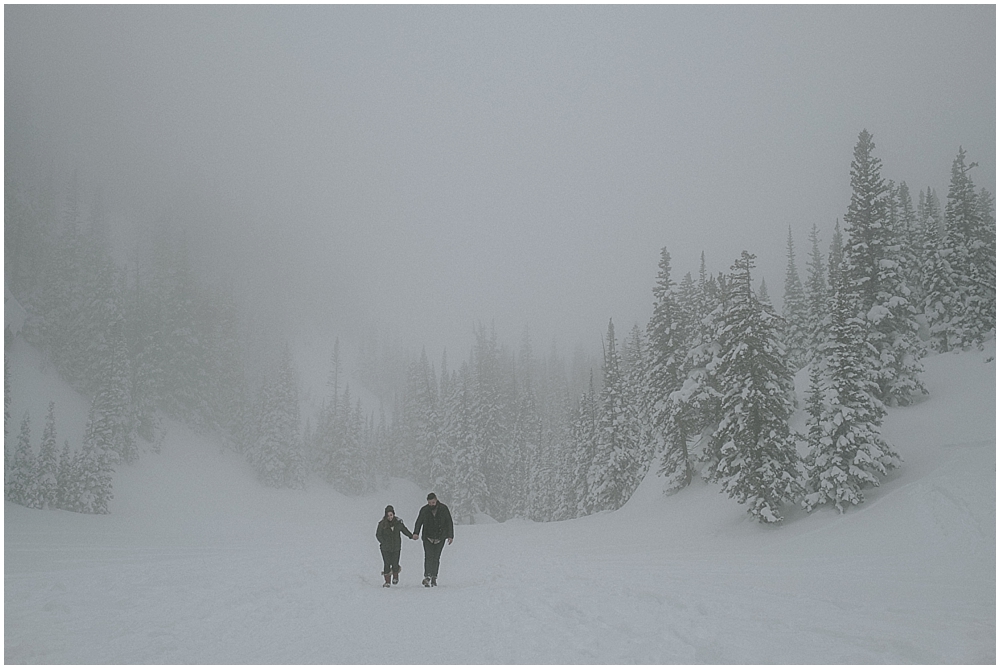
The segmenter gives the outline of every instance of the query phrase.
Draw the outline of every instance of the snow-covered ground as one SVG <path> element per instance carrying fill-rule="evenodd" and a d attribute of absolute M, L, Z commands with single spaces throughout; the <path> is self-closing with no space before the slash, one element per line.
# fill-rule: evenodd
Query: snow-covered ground
<path fill-rule="evenodd" d="M 989 351 L 927 358 L 928 399 L 912 407 L 891 410 L 883 431 L 906 461 L 861 507 L 842 515 L 826 508 L 810 514 L 791 512 L 782 527 L 761 527 L 715 486 L 699 483 L 672 497 L 662 497 L 660 481 L 648 476 L 625 509 L 561 523 L 511 522 L 457 527 L 455 544 L 444 549 L 439 588 L 421 588 L 422 553 L 418 542 L 404 542 L 400 586 L 382 589 L 375 526 L 385 505 L 392 503 L 410 528 L 426 492 L 403 480 L 370 498 L 347 498 L 318 483 L 305 492 L 261 488 L 238 456 L 178 426 L 171 426 L 162 454 L 149 454 L 118 473 L 111 516 L 88 516 L 5 505 L 5 663 L 269 663 L 477 663 L 996 663 L 996 498 L 995 365 Z M 81 408 L 20 341 L 13 351 L 22 398 L 32 397 L 33 437 L 38 440 L 47 401 L 55 397 L 66 421 L 77 420 Z M 13 431 L 25 406 L 15 403 Z"/>

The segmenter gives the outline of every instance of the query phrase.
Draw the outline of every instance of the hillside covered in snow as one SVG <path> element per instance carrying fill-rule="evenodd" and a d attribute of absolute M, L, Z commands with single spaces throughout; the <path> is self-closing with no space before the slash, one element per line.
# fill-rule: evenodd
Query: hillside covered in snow
<path fill-rule="evenodd" d="M 996 663 L 996 492 L 995 369 L 993 342 L 983 351 L 936 355 L 925 360 L 928 397 L 913 406 L 890 409 L 882 431 L 904 461 L 860 506 L 840 515 L 832 508 L 790 513 L 779 527 L 760 525 L 715 486 L 698 481 L 674 496 L 662 496 L 663 483 L 650 473 L 623 509 L 550 524 L 520 520 L 456 527 L 456 540 L 443 554 L 439 588 L 420 587 L 422 556 L 419 542 L 403 543 L 401 583 L 389 589 L 379 588 L 381 564 L 374 531 L 385 504 L 393 504 L 410 529 L 427 491 L 395 478 L 389 489 L 362 497 L 345 497 L 317 480 L 304 491 L 262 487 L 243 458 L 177 424 L 169 425 L 162 449 L 118 470 L 109 515 L 86 515 L 5 504 L 5 663 L 53 664 L 550 663 Z M 39 420 L 52 399 L 59 405 L 59 439 L 79 440 L 88 404 L 64 385 L 31 348 L 19 340 L 8 354 L 11 360 L 15 419 L 27 410 Z"/>

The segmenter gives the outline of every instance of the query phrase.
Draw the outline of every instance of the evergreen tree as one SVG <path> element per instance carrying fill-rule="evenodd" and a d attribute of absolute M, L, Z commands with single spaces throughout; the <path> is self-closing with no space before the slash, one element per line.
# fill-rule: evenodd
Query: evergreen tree
<path fill-rule="evenodd" d="M 807 472 L 815 470 L 814 456 L 820 451 L 823 437 L 823 418 L 825 414 L 824 401 L 824 392 L 822 372 L 822 367 L 818 362 L 814 362 L 810 364 L 809 375 L 809 387 L 805 405 L 807 431 L 805 435 L 809 452 L 805 465 Z"/>
<path fill-rule="evenodd" d="M 653 444 L 651 428 L 649 420 L 649 388 L 648 384 L 650 360 L 649 348 L 642 330 L 636 322 L 630 331 L 629 336 L 624 343 L 622 357 L 622 366 L 625 395 L 625 424 L 627 440 L 636 446 L 635 450 L 638 466 L 636 484 L 643 479 L 651 464 L 653 457 Z"/>
<path fill-rule="evenodd" d="M 9 433 L 9 424 L 11 416 L 10 412 L 10 408 L 12 400 L 11 391 L 11 378 L 10 359 L 8 355 L 4 355 L 4 426 L 5 444 Z"/>
<path fill-rule="evenodd" d="M 880 425 L 886 409 L 876 396 L 877 388 L 868 365 L 872 357 L 866 335 L 866 323 L 856 315 L 852 299 L 848 299 L 842 282 L 835 284 L 831 307 L 832 324 L 825 350 L 825 374 L 828 380 L 819 425 L 810 428 L 812 451 L 809 457 L 808 492 L 802 504 L 808 510 L 830 502 L 842 513 L 850 505 L 861 504 L 864 500 L 863 488 L 878 485 L 882 476 L 900 463 L 899 457 L 880 435 Z M 811 413 L 817 411 L 814 398 L 810 403 Z"/>
<path fill-rule="evenodd" d="M 829 265 L 828 272 L 829 284 L 831 287 L 839 281 L 844 269 L 844 246 L 843 237 L 840 229 L 839 218 L 835 225 L 828 259 Z"/>
<path fill-rule="evenodd" d="M 922 307 L 924 322 L 928 329 L 929 347 L 939 353 L 949 350 L 952 337 L 952 323 L 960 310 L 956 301 L 958 293 L 942 232 L 943 221 L 937 196 L 929 187 L 924 195 L 922 191 L 918 207 L 919 231 L 919 255 L 920 291 L 923 296 Z"/>
<path fill-rule="evenodd" d="M 795 370 L 800 368 L 807 362 L 810 339 L 809 314 L 809 306 L 804 288 L 801 282 L 795 260 L 794 245 L 791 229 L 789 225 L 787 243 L 787 259 L 782 316 L 785 322 L 785 337 L 789 360 Z"/>
<path fill-rule="evenodd" d="M 55 406 L 54 402 L 50 402 L 48 409 L 38 461 L 38 494 L 41 508 L 58 508 L 58 457 L 55 418 L 54 414 Z"/>
<path fill-rule="evenodd" d="M 598 417 L 598 406 L 592 372 L 588 391 L 582 395 L 571 429 L 572 439 L 572 452 L 569 460 L 570 482 L 566 492 L 566 505 L 572 509 L 575 504 L 575 512 L 571 512 L 573 517 L 590 514 L 598 510 L 595 505 L 596 495 L 591 494 L 590 481 L 592 465 L 596 458 L 599 434 Z"/>
<path fill-rule="evenodd" d="M 773 309 L 773 305 L 767 288 L 766 281 L 762 277 L 761 283 L 756 293 L 757 298 L 760 303 Z"/>
<path fill-rule="evenodd" d="M 780 505 L 797 499 L 801 489 L 799 464 L 794 437 L 788 425 L 793 409 L 791 400 L 792 380 L 784 348 L 778 337 L 780 325 L 778 316 L 760 303 L 753 292 L 750 279 L 754 256 L 744 251 L 733 267 L 733 291 L 732 300 L 724 315 L 725 325 L 720 339 L 721 353 L 718 381 L 723 394 L 721 399 L 722 419 L 712 438 L 721 459 L 714 466 L 714 477 L 722 482 L 722 489 L 739 502 L 748 504 L 748 513 L 762 522 L 780 522 Z"/>
<path fill-rule="evenodd" d="M 870 134 L 863 129 L 854 150 L 854 155 L 851 165 L 851 179 L 852 195 L 845 218 L 847 238 L 844 248 L 844 270 L 850 295 L 855 300 L 857 312 L 863 316 L 876 304 L 880 287 L 878 281 L 881 262 L 886 256 L 888 218 L 887 213 L 887 195 L 888 187 L 881 175 L 881 160 L 873 155 L 875 145 Z"/>
<path fill-rule="evenodd" d="M 846 216 L 848 238 L 844 248 L 844 297 L 853 301 L 855 312 L 867 323 L 866 336 L 871 345 L 871 359 L 867 366 L 871 369 L 878 388 L 877 395 L 881 401 L 896 404 L 909 404 L 914 396 L 926 392 L 919 378 L 922 371 L 921 350 L 917 343 L 915 312 L 909 301 L 909 290 L 905 283 L 902 262 L 901 244 L 893 229 L 889 207 L 891 190 L 881 176 L 881 161 L 872 154 L 875 146 L 869 133 L 862 131 L 855 149 L 851 169 L 852 196 Z"/>
<path fill-rule="evenodd" d="M 68 440 L 66 440 L 59 454 L 57 472 L 57 496 L 56 507 L 63 510 L 78 512 L 83 512 L 80 503 L 82 497 L 80 464 L 80 458 L 72 452 Z"/>
<path fill-rule="evenodd" d="M 604 383 L 601 390 L 595 451 L 588 476 L 588 507 L 593 510 L 613 510 L 619 508 L 627 501 L 638 484 L 642 467 L 640 460 L 641 452 L 634 431 L 630 429 L 626 404 L 627 394 L 621 359 L 617 349 L 613 322 L 609 321 L 603 368 Z"/>
<path fill-rule="evenodd" d="M 127 347 L 126 328 L 121 293 L 123 286 L 119 286 L 118 297 L 110 311 L 111 319 L 106 325 L 103 349 L 103 362 L 94 399 L 95 429 L 101 433 L 113 463 L 132 463 L 138 458 L 138 439 L 136 423 L 136 414 L 131 397 L 132 381 L 131 359 Z"/>
<path fill-rule="evenodd" d="M 975 187 L 969 173 L 977 163 L 965 164 L 966 152 L 960 147 L 952 166 L 950 183 L 944 215 L 945 227 L 945 245 L 952 278 L 952 301 L 953 309 L 948 328 L 948 349 L 959 349 L 969 347 L 977 338 L 975 323 L 981 297 L 974 280 L 975 269 L 980 225 Z M 991 284 L 989 291 L 995 291 L 995 285 Z"/>
<path fill-rule="evenodd" d="M 9 425 L 11 416 L 10 409 L 12 399 L 11 396 L 11 385 L 10 358 L 6 353 L 7 349 L 5 341 L 4 372 L 4 461 L 5 482 L 9 480 L 12 472 L 11 467 L 11 458 L 7 446 L 9 435 Z M 6 341 L 6 335 L 9 330 L 5 326 L 5 339 Z"/>
<path fill-rule="evenodd" d="M 26 411 L 22 420 L 9 475 L 5 477 L 5 498 L 14 503 L 31 508 L 42 508 L 39 501 L 38 478 L 38 463 L 32 449 L 30 437 L 30 414 Z"/>
<path fill-rule="evenodd" d="M 566 504 L 565 491 L 569 488 L 572 479 L 571 460 L 572 451 L 571 428 L 573 411 L 564 361 L 559 357 L 553 340 L 550 354 L 544 362 L 544 389 L 541 394 L 542 401 L 541 454 L 534 472 L 534 519 L 541 521 L 566 519 L 575 515 L 575 505 Z"/>
<path fill-rule="evenodd" d="M 536 478 L 535 472 L 538 467 L 541 454 L 541 435 L 542 425 L 534 375 L 534 358 L 529 334 L 526 329 L 516 364 L 515 378 L 513 427 L 510 445 L 510 465 L 509 472 L 512 498 L 510 512 L 513 517 L 532 517 L 535 503 L 536 489 L 533 484 Z"/>
<path fill-rule="evenodd" d="M 109 505 L 113 496 L 113 432 L 110 424 L 101 412 L 96 399 L 91 405 L 85 433 L 83 448 L 79 456 L 77 468 L 79 496 L 77 506 L 80 512 L 93 514 L 106 514 L 110 512 Z"/>
<path fill-rule="evenodd" d="M 300 433 L 300 419 L 297 381 L 291 359 L 289 347 L 285 344 L 282 351 L 276 374 L 264 384 L 260 391 L 255 409 L 254 442 L 248 454 L 250 461 L 262 483 L 272 487 L 284 487 L 301 488 L 305 486 L 305 460 Z"/>
<path fill-rule="evenodd" d="M 497 520 L 506 520 L 505 504 L 509 498 L 504 494 L 508 483 L 505 450 L 507 406 L 503 385 L 500 349 L 494 331 L 488 336 L 481 324 L 476 330 L 473 350 L 472 385 L 472 421 L 475 449 L 480 457 L 485 489 L 482 511 Z"/>
<path fill-rule="evenodd" d="M 660 460 L 659 474 L 666 478 L 666 490 L 673 491 L 687 486 L 692 479 L 693 467 L 688 449 L 688 426 L 679 403 L 671 398 L 672 394 L 680 389 L 686 375 L 685 358 L 690 337 L 686 327 L 695 319 L 693 313 L 686 318 L 681 305 L 685 300 L 693 305 L 694 284 L 689 273 L 676 296 L 671 278 L 670 254 L 663 247 L 655 284 L 653 313 L 647 328 L 650 352 L 648 391 L 649 405 L 648 412 L 654 447 Z"/>
<path fill-rule="evenodd" d="M 892 227 L 896 241 L 900 246 L 898 256 L 901 267 L 902 280 L 910 291 L 909 302 L 919 311 L 923 304 L 922 283 L 920 267 L 920 225 L 906 181 L 900 183 L 893 193 L 893 200 L 896 205 Z"/>
<path fill-rule="evenodd" d="M 974 341 L 981 344 L 985 339 L 995 335 L 996 327 L 996 236 L 995 199 L 992 193 L 985 189 L 981 189 L 977 198 L 977 226 L 974 231 L 973 241 L 970 245 L 972 291 L 975 297 L 974 309 L 968 316 L 970 327 L 974 333 Z"/>
<path fill-rule="evenodd" d="M 452 384 L 452 400 L 449 404 L 448 425 L 447 429 L 449 449 L 454 455 L 456 477 L 453 492 L 453 500 L 454 514 L 456 521 L 474 522 L 475 515 L 485 508 L 488 491 L 483 465 L 482 441 L 477 438 L 474 422 L 476 413 L 475 386 L 472 369 L 468 363 L 463 363 L 456 379 Z"/>
<path fill-rule="evenodd" d="M 819 348 L 825 337 L 825 324 L 828 316 L 827 312 L 828 290 L 826 281 L 824 261 L 819 244 L 819 234 L 818 227 L 814 224 L 810 233 L 811 251 L 808 267 L 808 276 L 805 289 L 807 301 L 807 315 L 806 320 L 809 325 L 808 342 L 809 360 L 817 360 Z"/>
<path fill-rule="evenodd" d="M 731 304 L 731 288 L 729 279 L 721 275 L 709 279 L 704 285 L 703 315 L 698 321 L 698 326 L 693 335 L 685 360 L 686 375 L 682 387 L 671 396 L 681 419 L 686 423 L 688 435 L 696 436 L 701 449 L 697 459 L 710 465 L 705 471 L 711 481 L 713 466 L 720 458 L 716 443 L 710 438 L 722 418 L 721 391 L 717 377 L 722 353 L 721 341 L 725 325 L 725 315 Z"/>

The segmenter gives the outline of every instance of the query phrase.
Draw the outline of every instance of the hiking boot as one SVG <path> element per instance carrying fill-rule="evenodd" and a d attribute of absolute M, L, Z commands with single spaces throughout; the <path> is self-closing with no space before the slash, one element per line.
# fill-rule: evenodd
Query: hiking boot
<path fill-rule="evenodd" d="M 422 581 L 422 585 L 425 587 L 430 587 L 431 578 L 429 577 L 425 577 Z"/>
<path fill-rule="evenodd" d="M 437 586 L 436 577 L 432 577 L 430 581 L 430 585 L 431 587 L 435 587 Z"/>
<path fill-rule="evenodd" d="M 394 585 L 398 584 L 399 580 L 399 572 L 397 571 L 392 573 L 392 577 L 391 581 L 393 585 Z"/>
<path fill-rule="evenodd" d="M 391 575 L 388 573 L 384 574 L 383 573 L 384 579 L 384 583 L 382 587 L 386 588 L 390 587 L 390 581 Z"/>

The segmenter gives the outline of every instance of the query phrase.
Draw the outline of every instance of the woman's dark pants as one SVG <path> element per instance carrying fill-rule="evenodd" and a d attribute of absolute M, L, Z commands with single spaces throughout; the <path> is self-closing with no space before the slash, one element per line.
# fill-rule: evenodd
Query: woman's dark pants
<path fill-rule="evenodd" d="M 384 564 L 382 575 L 392 573 L 398 574 L 400 570 L 399 562 L 401 550 L 389 551 L 383 550 L 381 551 Z"/>

